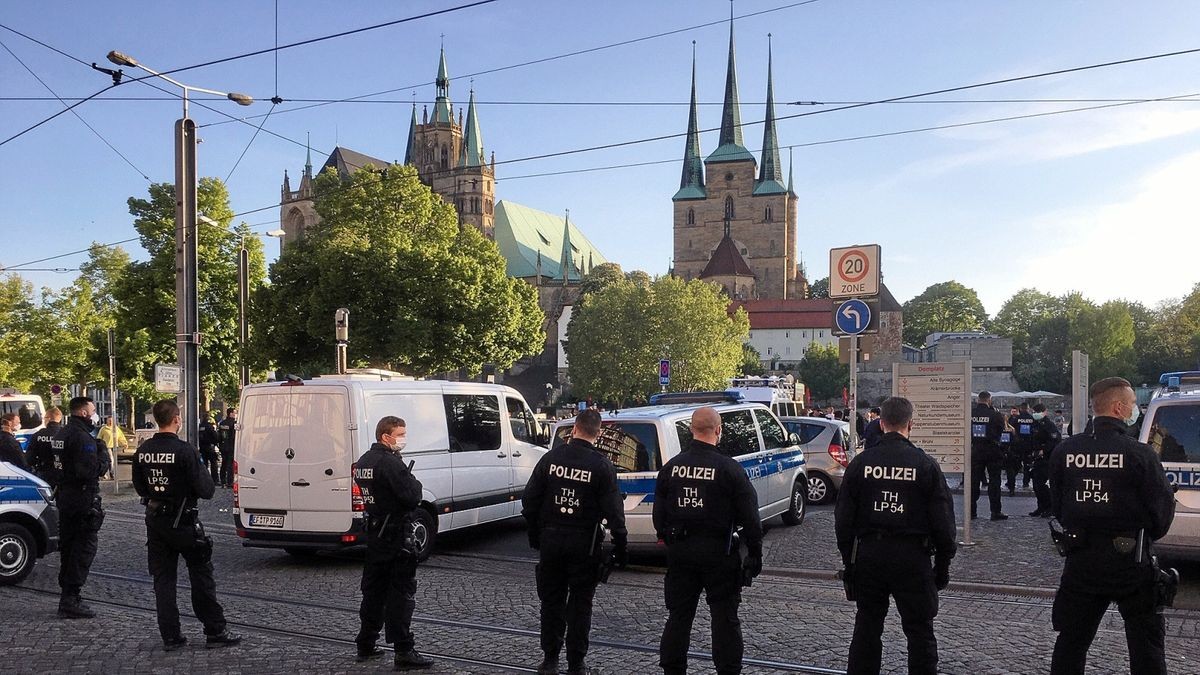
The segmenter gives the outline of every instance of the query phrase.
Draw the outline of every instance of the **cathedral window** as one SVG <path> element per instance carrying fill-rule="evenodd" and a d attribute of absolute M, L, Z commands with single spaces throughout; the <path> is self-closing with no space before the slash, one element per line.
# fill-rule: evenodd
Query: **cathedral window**
<path fill-rule="evenodd" d="M 686 225 L 695 225 L 695 213 L 693 208 L 689 208 L 687 212 L 686 219 Z"/>
<path fill-rule="evenodd" d="M 735 217 L 734 210 L 734 204 L 733 200 L 731 196 L 727 196 L 725 199 L 725 217 L 731 219 Z"/>
<path fill-rule="evenodd" d="M 448 169 L 449 165 L 449 157 L 448 148 L 443 144 L 441 148 L 441 169 Z"/>
<path fill-rule="evenodd" d="M 772 208 L 771 206 L 766 206 L 764 210 L 764 222 L 772 222 L 773 219 Z"/>

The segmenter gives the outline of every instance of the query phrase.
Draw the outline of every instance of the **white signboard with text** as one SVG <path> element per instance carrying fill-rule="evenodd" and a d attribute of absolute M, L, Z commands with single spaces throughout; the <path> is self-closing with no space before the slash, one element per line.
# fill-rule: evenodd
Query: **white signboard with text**
<path fill-rule="evenodd" d="M 893 365 L 893 395 L 906 398 L 912 402 L 914 409 L 913 425 L 910 440 L 939 462 L 944 473 L 960 473 L 964 471 L 970 441 L 969 426 L 971 399 L 971 361 L 944 363 L 897 363 Z"/>
<path fill-rule="evenodd" d="M 182 369 L 179 365 L 171 364 L 156 364 L 155 369 L 155 390 L 161 393 L 180 393 L 182 390 Z"/>
<path fill-rule="evenodd" d="M 829 297 L 834 299 L 843 298 L 865 298 L 878 295 L 880 291 L 880 246 L 876 244 L 830 249 L 830 260 Z"/>

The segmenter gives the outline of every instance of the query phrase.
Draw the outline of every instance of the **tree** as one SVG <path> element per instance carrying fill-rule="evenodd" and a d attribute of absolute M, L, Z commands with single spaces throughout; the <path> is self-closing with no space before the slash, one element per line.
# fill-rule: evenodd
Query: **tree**
<path fill-rule="evenodd" d="M 809 292 L 810 297 L 814 299 L 820 299 L 829 298 L 829 287 L 830 281 L 828 276 L 825 277 L 814 282 L 810 285 Z"/>
<path fill-rule="evenodd" d="M 580 295 L 598 292 L 606 287 L 623 280 L 625 276 L 619 264 L 606 262 L 591 269 L 582 279 L 580 283 Z"/>
<path fill-rule="evenodd" d="M 839 362 L 839 351 L 837 346 L 814 344 L 805 353 L 797 369 L 798 378 L 810 391 L 814 400 L 826 400 L 840 398 L 844 388 L 849 386 L 849 366 Z"/>
<path fill-rule="evenodd" d="M 158 363 L 176 362 L 175 323 L 175 197 L 173 184 L 159 183 L 149 186 L 148 199 L 131 198 L 127 201 L 142 246 L 149 254 L 148 260 L 133 262 L 112 281 L 112 295 L 120 307 L 117 332 L 119 373 L 119 388 L 146 401 L 160 396 L 153 389 L 153 366 Z M 266 272 L 261 242 L 244 223 L 231 230 L 232 212 L 224 183 L 214 178 L 201 178 L 197 192 L 197 210 L 219 225 L 200 224 L 197 239 L 199 265 L 197 291 L 202 339 L 199 350 L 202 402 L 217 394 L 227 400 L 236 398 L 239 376 L 237 259 L 243 240 L 250 253 L 249 282 L 252 294 L 261 284 Z"/>
<path fill-rule="evenodd" d="M 0 277 L 0 387 L 7 387 L 30 392 L 38 376 L 40 356 L 34 338 L 37 324 L 41 323 L 41 310 L 35 302 L 32 285 L 15 273 Z"/>
<path fill-rule="evenodd" d="M 981 329 L 987 319 L 987 314 L 975 291 L 955 281 L 948 281 L 929 286 L 920 294 L 904 304 L 904 339 L 906 343 L 921 347 L 929 334 L 936 332 L 972 331 Z"/>
<path fill-rule="evenodd" d="M 343 181 L 335 171 L 328 170 L 316 179 L 314 205 L 322 221 L 307 230 L 304 239 L 288 245 L 270 271 L 271 284 L 256 299 L 262 309 L 255 340 L 256 348 L 288 373 L 309 374 L 331 371 L 334 340 L 332 325 L 335 309 L 345 307 L 351 311 L 351 337 L 347 356 L 353 365 L 381 367 L 421 376 L 462 369 L 476 375 L 486 363 L 504 369 L 525 355 L 536 353 L 544 344 L 543 318 L 533 286 L 505 275 L 506 264 L 497 247 L 473 227 L 460 227 L 453 208 L 434 196 L 409 165 L 382 168 L 365 167 Z"/>
<path fill-rule="evenodd" d="M 743 343 L 742 348 L 742 362 L 739 368 L 739 375 L 744 376 L 762 376 L 765 372 L 761 362 L 761 355 L 753 346 L 748 343 Z"/>
<path fill-rule="evenodd" d="M 644 274 L 631 273 L 628 278 L 582 298 L 571 314 L 566 347 L 570 365 L 570 379 L 577 395 L 619 402 L 643 400 L 658 389 L 657 364 L 660 357 L 672 360 L 671 392 L 724 388 L 730 378 L 736 375 L 744 355 L 742 344 L 749 331 L 749 320 L 743 309 L 730 316 L 727 300 L 718 286 L 698 280 L 687 281 L 667 276 L 645 283 Z"/>

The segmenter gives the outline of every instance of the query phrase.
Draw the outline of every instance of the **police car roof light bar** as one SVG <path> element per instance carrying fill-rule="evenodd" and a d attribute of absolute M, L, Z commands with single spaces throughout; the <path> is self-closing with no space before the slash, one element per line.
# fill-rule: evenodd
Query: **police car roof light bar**
<path fill-rule="evenodd" d="M 1200 371 L 1180 371 L 1176 372 L 1168 372 L 1161 375 L 1158 383 L 1163 386 L 1168 386 L 1172 379 L 1176 379 L 1179 384 L 1191 384 L 1200 383 Z"/>
<path fill-rule="evenodd" d="M 743 397 L 740 392 L 722 391 L 708 391 L 704 392 L 681 392 L 661 393 L 652 395 L 649 400 L 650 405 L 693 403 L 737 403 L 742 401 Z"/>

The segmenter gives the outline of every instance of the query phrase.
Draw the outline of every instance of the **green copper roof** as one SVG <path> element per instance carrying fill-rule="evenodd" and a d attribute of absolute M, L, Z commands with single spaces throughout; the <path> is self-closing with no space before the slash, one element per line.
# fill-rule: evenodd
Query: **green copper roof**
<path fill-rule="evenodd" d="M 416 105 L 414 101 L 412 112 L 404 163 L 407 165 L 414 165 L 416 157 L 414 157 L 416 142 L 416 129 L 418 122 L 417 120 Z"/>
<path fill-rule="evenodd" d="M 735 46 L 732 19 L 731 15 L 727 76 L 718 148 L 707 158 L 706 162 L 716 162 L 754 160 L 753 155 L 744 147 L 741 126 L 736 74 Z"/>
<path fill-rule="evenodd" d="M 484 162 L 483 148 L 474 101 L 473 89 L 470 94 L 467 116 L 465 124 L 465 138 L 462 144 L 458 163 L 458 167 L 469 167 L 482 166 Z"/>
<path fill-rule="evenodd" d="M 773 100 L 772 61 L 771 52 L 769 46 L 768 77 L 766 100 L 766 111 L 762 149 L 762 159 L 758 179 L 753 191 L 753 195 L 786 193 L 787 189 L 782 184 L 782 169 L 780 160 Z"/>
<path fill-rule="evenodd" d="M 437 76 L 435 81 L 437 94 L 433 119 L 434 123 L 453 124 L 453 116 L 452 105 L 449 98 L 449 91 L 450 81 L 443 47 L 441 51 Z"/>
<path fill-rule="evenodd" d="M 559 276 L 565 284 L 570 280 L 570 275 L 577 274 L 581 277 L 583 273 L 581 269 L 582 265 L 576 261 L 576 253 L 571 243 L 569 215 L 564 215 L 562 244 L 560 258 L 560 271 Z"/>
<path fill-rule="evenodd" d="M 540 256 L 541 276 L 561 281 L 565 229 L 569 234 L 569 244 L 574 263 L 568 271 L 568 281 L 575 282 L 589 270 L 583 268 L 601 264 L 608 261 L 586 237 L 573 221 L 564 226 L 564 217 L 540 211 L 503 199 L 495 204 L 494 225 L 495 240 L 507 264 L 507 272 L 510 277 L 529 278 L 538 274 L 538 261 Z"/>
<path fill-rule="evenodd" d="M 696 73 L 695 46 L 693 42 L 693 55 L 690 110 L 684 157 L 679 191 L 674 195 L 673 200 L 698 199 L 706 198 L 706 194 L 698 128 L 698 119 L 696 85 Z"/>

